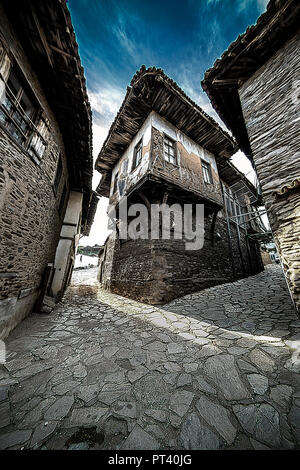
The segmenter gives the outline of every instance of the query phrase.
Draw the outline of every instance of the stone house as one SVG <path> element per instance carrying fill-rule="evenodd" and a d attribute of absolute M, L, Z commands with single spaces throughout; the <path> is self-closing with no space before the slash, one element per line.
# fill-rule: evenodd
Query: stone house
<path fill-rule="evenodd" d="M 87 235 L 94 216 L 97 200 L 91 186 L 92 178 L 91 112 L 85 86 L 85 81 L 69 13 L 65 1 L 58 0 L 21 2 L 3 0 L 0 4 L 0 317 L 0 337 L 4 338 L 34 307 L 39 312 L 45 296 L 50 296 L 57 300 L 61 297 L 70 279 L 80 232 Z"/>
<path fill-rule="evenodd" d="M 253 163 L 257 173 L 270 224 L 290 292 L 296 308 L 300 312 L 300 131 L 300 4 L 298 0 L 270 0 L 265 13 L 261 15 L 254 26 L 249 27 L 243 35 L 238 37 L 215 63 L 213 67 L 206 72 L 202 85 L 211 100 L 213 106 L 235 137 L 241 149 Z"/>
<path fill-rule="evenodd" d="M 166 240 L 160 235 L 155 239 L 144 237 L 123 239 L 119 234 L 120 227 L 111 234 L 105 244 L 99 263 L 99 281 L 113 292 L 152 304 L 164 303 L 178 296 L 217 284 L 226 282 L 256 273 L 263 269 L 257 242 L 250 236 L 263 228 L 252 215 L 257 213 L 257 207 L 261 202 L 255 187 L 228 161 L 237 149 L 235 142 L 226 132 L 180 89 L 177 84 L 166 76 L 162 70 L 154 68 L 147 69 L 143 66 L 134 76 L 122 104 L 96 162 L 96 169 L 103 175 L 96 192 L 110 199 L 110 208 L 116 208 L 117 226 L 120 222 L 118 210 L 126 195 L 128 207 L 135 203 L 143 203 L 148 209 L 148 215 L 151 219 L 150 209 L 153 204 L 204 204 L 205 237 L 203 249 L 185 250 L 185 239 L 175 239 L 175 234 Z"/>

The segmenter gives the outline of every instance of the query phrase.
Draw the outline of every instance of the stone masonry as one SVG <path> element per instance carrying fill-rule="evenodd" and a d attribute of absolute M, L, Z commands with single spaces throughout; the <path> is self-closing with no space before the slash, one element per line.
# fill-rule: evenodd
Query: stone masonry
<path fill-rule="evenodd" d="M 276 244 L 280 255 L 291 292 L 297 308 L 300 309 L 300 252 L 299 248 L 300 232 L 300 205 L 299 178 L 300 156 L 299 148 L 300 140 L 299 124 L 300 84 L 299 77 L 300 65 L 299 60 L 300 32 L 293 39 L 288 42 L 240 88 L 239 93 L 244 117 L 258 177 L 261 185 L 264 200 Z"/>
<path fill-rule="evenodd" d="M 67 202 L 68 176 L 67 167 L 62 139 L 57 123 L 31 66 L 12 30 L 1 7 L 0 41 L 2 46 L 17 60 L 25 79 L 33 90 L 49 119 L 49 128 L 47 134 L 47 147 L 40 163 L 35 162 L 24 149 L 15 142 L 6 131 L 0 128 L 0 280 L 0 311 L 1 315 L 0 328 L 1 337 L 5 337 L 14 326 L 32 309 L 37 297 L 42 276 L 47 264 L 53 262 L 58 241 L 63 217 L 63 210 Z M 62 161 L 62 174 L 56 193 L 53 187 L 59 155 Z"/>

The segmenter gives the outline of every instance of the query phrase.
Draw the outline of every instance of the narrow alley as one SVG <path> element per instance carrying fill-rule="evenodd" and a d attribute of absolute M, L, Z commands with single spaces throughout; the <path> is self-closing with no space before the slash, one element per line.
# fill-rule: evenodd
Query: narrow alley
<path fill-rule="evenodd" d="M 258 275 L 184 296 L 162 307 L 152 307 L 101 290 L 94 282 L 95 268 L 75 272 L 75 278 L 64 299 L 51 314 L 32 314 L 17 326 L 6 341 L 8 360 L 0 369 L 1 449 L 262 449 L 286 449 L 299 448 L 300 438 L 300 361 L 299 356 L 300 322 L 294 311 L 280 267 L 273 265 Z"/>

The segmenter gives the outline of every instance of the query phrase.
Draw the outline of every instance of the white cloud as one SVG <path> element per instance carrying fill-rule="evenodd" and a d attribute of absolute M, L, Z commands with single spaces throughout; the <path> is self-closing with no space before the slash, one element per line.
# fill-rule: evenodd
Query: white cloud
<path fill-rule="evenodd" d="M 126 51 L 129 55 L 129 56 L 135 60 L 137 59 L 138 54 L 134 43 L 127 35 L 123 24 L 121 24 L 112 29 L 115 35 L 116 35 L 118 40 L 120 44 Z"/>
<path fill-rule="evenodd" d="M 93 114 L 93 153 L 94 159 L 95 161 L 107 136 L 111 125 L 120 107 L 124 97 L 124 91 L 117 87 L 112 86 L 108 84 L 99 85 L 100 90 L 96 92 L 88 91 L 89 98 Z"/>
<path fill-rule="evenodd" d="M 98 85 L 102 88 L 97 92 L 88 92 L 91 106 L 92 110 L 100 114 L 105 116 L 108 114 L 112 116 L 116 114 L 119 108 L 123 98 L 123 91 L 119 88 L 111 86 L 107 84 L 105 85 Z"/>
<path fill-rule="evenodd" d="M 91 228 L 90 235 L 87 237 L 81 237 L 79 244 L 83 246 L 89 245 L 92 246 L 96 244 L 103 245 L 107 237 L 110 233 L 107 228 L 107 223 L 108 219 L 106 214 L 108 205 L 108 198 L 101 197 L 99 200 L 96 213 L 95 215 L 94 222 Z"/>
<path fill-rule="evenodd" d="M 261 13 L 265 10 L 269 0 L 240 0 L 238 3 L 238 7 L 239 11 L 241 11 L 252 7 L 254 1 L 255 2 L 256 2 L 258 7 L 261 12 Z"/>
<path fill-rule="evenodd" d="M 93 123 L 92 129 L 93 131 L 93 149 L 94 161 L 95 161 L 98 155 L 107 136 L 111 123 L 111 122 L 106 125 L 105 124 L 101 125 L 94 122 Z"/>
<path fill-rule="evenodd" d="M 252 7 L 253 3 L 257 2 L 258 7 L 261 11 L 262 12 L 266 9 L 267 3 L 268 5 L 269 0 L 239 0 L 236 2 L 238 6 L 238 10 L 241 11 L 249 7 L 250 8 Z M 220 3 L 220 0 L 207 0 L 207 5 Z"/>
<path fill-rule="evenodd" d="M 250 181 L 254 184 L 256 184 L 256 177 L 255 172 L 249 160 L 242 151 L 239 150 L 239 151 L 232 156 L 230 160 L 234 165 L 237 168 L 244 174 L 245 174 Z"/>
<path fill-rule="evenodd" d="M 93 134 L 93 156 L 95 161 L 108 134 L 109 129 L 120 107 L 125 94 L 120 88 L 114 87 L 108 84 L 104 85 L 99 85 L 100 91 L 98 92 L 94 92 L 88 91 L 89 98 L 93 114 L 93 122 L 92 126 Z M 97 209 L 89 237 L 82 237 L 79 244 L 86 246 L 86 245 L 103 244 L 105 241 L 109 233 L 107 229 L 107 221 L 108 219 L 106 213 L 109 199 L 102 197 L 99 200 Z M 93 177 L 93 182 L 92 184 L 94 191 L 98 185 L 102 175 L 94 169 Z"/>

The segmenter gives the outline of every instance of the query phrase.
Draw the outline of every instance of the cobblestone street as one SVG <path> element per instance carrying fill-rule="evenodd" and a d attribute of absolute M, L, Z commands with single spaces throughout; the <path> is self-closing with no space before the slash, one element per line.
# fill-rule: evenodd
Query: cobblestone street
<path fill-rule="evenodd" d="M 300 362 L 299 358 L 300 322 L 295 313 L 279 266 L 271 266 L 259 275 L 183 297 L 159 308 L 146 305 L 98 290 L 96 285 L 80 285 L 80 272 L 75 273 L 75 285 L 50 315 L 33 314 L 15 329 L 7 340 L 8 359 L 0 374 L 1 426 L 0 448 L 84 449 L 283 449 L 300 448 Z M 91 284 L 89 274 L 83 271 L 86 281 Z M 96 270 L 89 270 L 92 279 Z"/>

